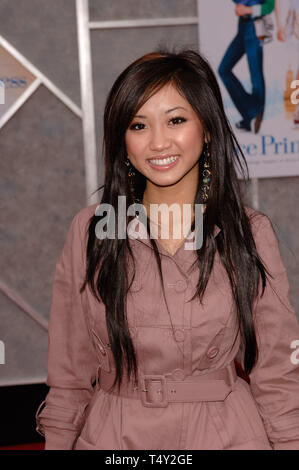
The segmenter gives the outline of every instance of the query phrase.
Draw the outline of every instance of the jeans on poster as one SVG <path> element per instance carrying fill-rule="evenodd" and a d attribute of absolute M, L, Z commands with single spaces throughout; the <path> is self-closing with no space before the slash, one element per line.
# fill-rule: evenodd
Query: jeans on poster
<path fill-rule="evenodd" d="M 265 85 L 263 71 L 263 47 L 256 35 L 254 21 L 250 19 L 246 21 L 239 19 L 237 34 L 228 47 L 225 53 L 218 70 L 220 76 L 235 106 L 241 115 L 245 123 L 247 124 L 264 109 L 265 103 Z M 248 93 L 244 88 L 240 81 L 232 71 L 233 67 L 237 64 L 244 54 L 246 54 L 249 68 L 252 87 L 252 93 Z"/>

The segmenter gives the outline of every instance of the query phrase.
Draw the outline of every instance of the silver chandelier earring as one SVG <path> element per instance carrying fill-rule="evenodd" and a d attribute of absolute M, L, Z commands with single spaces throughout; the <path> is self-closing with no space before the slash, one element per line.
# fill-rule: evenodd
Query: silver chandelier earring
<path fill-rule="evenodd" d="M 204 168 L 202 174 L 202 183 L 203 181 L 202 190 L 202 195 L 203 203 L 206 203 L 209 197 L 210 186 L 211 178 L 210 157 L 210 146 L 209 142 L 205 142 L 204 147 L 204 161 L 203 166 Z"/>
<path fill-rule="evenodd" d="M 129 159 L 128 154 L 126 157 L 125 164 L 128 168 L 128 177 L 131 178 L 135 176 L 135 172 L 131 163 Z"/>
<path fill-rule="evenodd" d="M 125 162 L 124 162 L 127 167 L 128 171 L 127 175 L 128 177 L 130 191 L 133 202 L 136 202 L 135 199 L 134 180 L 134 176 L 135 178 L 136 174 L 132 165 L 129 159 L 128 155 L 127 154 L 126 158 Z"/>

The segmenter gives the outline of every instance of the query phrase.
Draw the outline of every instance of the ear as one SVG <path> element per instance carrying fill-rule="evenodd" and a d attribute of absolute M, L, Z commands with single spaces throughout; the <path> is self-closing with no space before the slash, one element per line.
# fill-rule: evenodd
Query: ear
<path fill-rule="evenodd" d="M 209 143 L 210 141 L 210 133 L 206 131 L 205 130 L 203 134 L 204 140 L 205 143 Z"/>

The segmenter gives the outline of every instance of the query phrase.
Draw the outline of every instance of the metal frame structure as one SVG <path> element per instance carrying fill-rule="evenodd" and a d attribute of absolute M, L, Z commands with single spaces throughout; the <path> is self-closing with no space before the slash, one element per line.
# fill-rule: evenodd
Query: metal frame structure
<path fill-rule="evenodd" d="M 35 66 L 19 51 L 7 41 L 4 37 L 0 35 L 0 45 L 5 49 L 19 62 L 29 71 L 37 78 L 31 85 L 32 88 L 29 93 L 27 88 L 27 95 L 25 99 L 21 100 L 19 105 L 15 107 L 14 112 L 5 114 L 2 118 L 0 122 L 0 130 L 4 125 L 22 105 L 41 84 L 45 86 L 58 98 L 76 115 L 81 118 L 82 117 L 82 113 L 79 107 L 58 87 Z"/>
<path fill-rule="evenodd" d="M 96 145 L 95 119 L 94 108 L 93 80 L 92 77 L 92 64 L 90 40 L 89 27 L 89 4 L 88 0 L 76 0 L 77 26 L 78 49 L 79 57 L 80 88 L 81 92 L 82 121 L 85 165 L 86 190 L 87 194 L 88 205 L 92 203 L 98 202 L 98 194 L 89 199 L 90 193 L 95 190 L 98 186 L 97 154 Z"/>
<path fill-rule="evenodd" d="M 0 130 L 15 114 L 22 106 L 33 94 L 41 84 L 47 88 L 78 117 L 82 119 L 82 112 L 80 108 L 58 87 L 34 65 L 2 36 L 0 36 L 0 45 L 12 56 L 27 69 L 30 73 L 36 77 L 34 81 L 30 85 L 8 109 L 0 120 Z M 48 331 L 48 321 L 29 304 L 21 296 L 0 280 L 0 292 L 6 296 L 34 321 L 45 330 Z M 23 379 L 25 378 L 15 379 L 6 379 L 4 384 L 1 381 L 0 385 L 12 386 L 16 385 L 25 384 L 41 383 L 45 382 L 46 376 Z"/>

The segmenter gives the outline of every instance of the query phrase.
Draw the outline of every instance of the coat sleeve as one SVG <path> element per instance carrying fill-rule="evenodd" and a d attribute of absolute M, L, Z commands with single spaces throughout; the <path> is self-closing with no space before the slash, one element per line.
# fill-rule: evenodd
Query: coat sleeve
<path fill-rule="evenodd" d="M 49 392 L 36 413 L 37 431 L 45 437 L 45 449 L 72 449 L 76 439 L 79 434 L 84 421 L 84 412 L 90 401 L 92 395 L 97 365 L 96 357 L 92 345 L 89 332 L 88 319 L 82 304 L 82 295 L 79 291 L 83 281 L 85 272 L 85 250 L 83 239 L 82 223 L 79 212 L 72 220 L 62 252 L 57 262 L 53 281 L 49 325 L 47 366 L 48 372 L 46 384 L 50 387 Z"/>
<path fill-rule="evenodd" d="M 263 297 L 259 296 L 255 302 L 253 313 L 259 351 L 259 359 L 249 375 L 251 390 L 260 411 L 268 437 L 274 449 L 299 449 L 299 327 L 295 312 L 290 302 L 289 291 L 289 284 L 286 269 L 282 260 L 277 239 L 272 225 L 268 217 L 263 214 L 255 239 L 257 250 L 266 267 L 274 278 L 268 278 Z"/>

